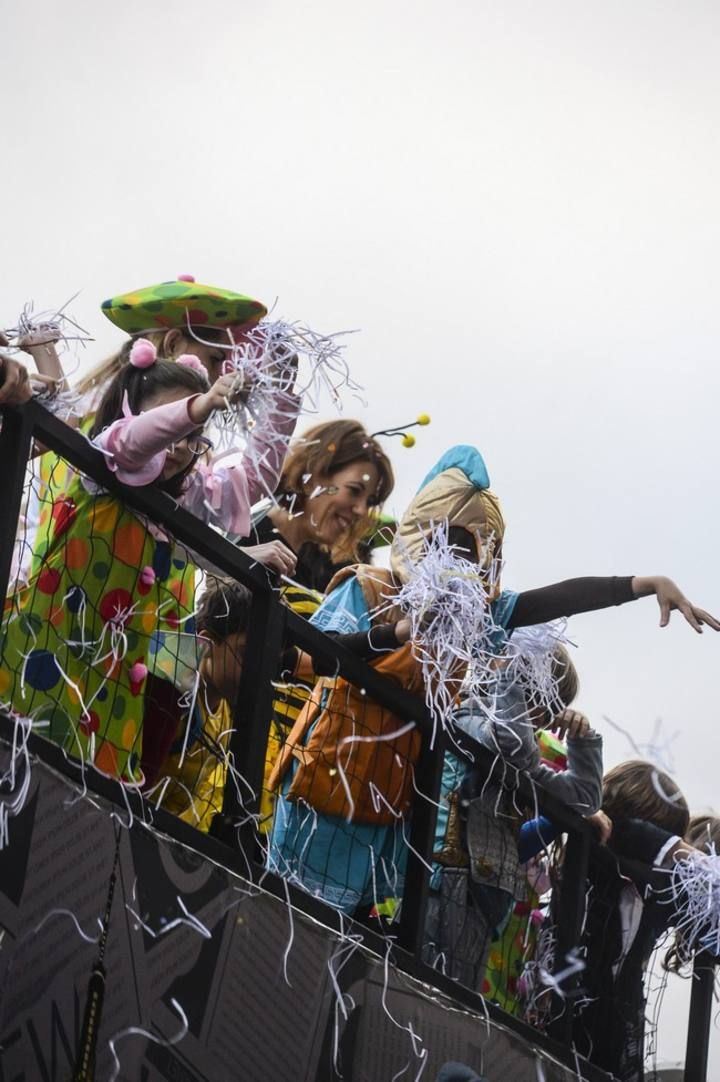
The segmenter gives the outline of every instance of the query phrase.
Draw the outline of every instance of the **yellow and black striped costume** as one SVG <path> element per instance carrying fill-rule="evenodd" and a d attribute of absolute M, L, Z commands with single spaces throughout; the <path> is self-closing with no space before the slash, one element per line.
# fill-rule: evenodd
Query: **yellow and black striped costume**
<path fill-rule="evenodd" d="M 233 711 L 227 702 L 222 701 L 214 713 L 207 712 L 202 694 L 197 697 L 203 721 L 203 731 L 187 750 L 183 765 L 179 765 L 180 753 L 172 754 L 162 769 L 163 776 L 171 779 L 163 791 L 162 806 L 204 832 L 209 831 L 214 815 L 222 810 L 224 788 L 227 771 L 226 763 L 222 757 L 228 752 Z M 260 829 L 265 834 L 271 829 L 275 795 L 269 792 L 267 781 L 286 737 L 309 696 L 312 689 L 307 683 L 277 683 L 270 724 L 260 807 Z M 282 601 L 300 616 L 309 619 L 321 602 L 323 594 L 295 584 L 286 584 L 281 593 Z M 177 739 L 181 742 L 186 722 L 178 726 Z"/>
<path fill-rule="evenodd" d="M 267 834 L 271 827 L 274 808 L 275 794 L 269 791 L 268 779 L 287 736 L 310 695 L 311 686 L 301 680 L 276 685 L 276 696 L 273 702 L 273 708 L 269 733 L 260 810 L 260 830 Z M 309 620 L 324 598 L 322 593 L 295 583 L 287 583 L 281 592 L 281 599 L 292 611 Z"/>

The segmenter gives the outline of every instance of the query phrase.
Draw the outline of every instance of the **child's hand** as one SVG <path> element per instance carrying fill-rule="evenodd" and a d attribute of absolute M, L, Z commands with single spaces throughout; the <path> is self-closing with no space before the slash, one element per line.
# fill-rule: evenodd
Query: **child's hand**
<path fill-rule="evenodd" d="M 278 539 L 254 546 L 244 547 L 239 549 L 252 559 L 279 574 L 289 576 L 294 572 L 297 562 L 297 558 L 295 554 L 289 547 Z"/>
<path fill-rule="evenodd" d="M 34 350 L 44 346 L 53 345 L 59 341 L 61 336 L 59 325 L 51 323 L 43 323 L 36 326 L 17 339 L 17 346 L 23 350 L 32 354 Z"/>
<path fill-rule="evenodd" d="M 188 413 L 192 422 L 199 425 L 204 424 L 214 411 L 225 409 L 233 402 L 241 398 L 243 393 L 247 393 L 247 386 L 241 387 L 236 373 L 228 373 L 219 377 L 208 391 L 193 398 L 189 404 Z"/>
<path fill-rule="evenodd" d="M 676 610 L 680 611 L 687 621 L 698 633 L 702 633 L 702 625 L 707 625 L 716 631 L 720 631 L 720 623 L 707 612 L 692 605 L 673 581 L 664 576 L 636 577 L 632 579 L 632 589 L 636 596 L 647 596 L 652 594 L 656 596 L 661 612 L 660 627 L 668 626 L 671 611 Z"/>
<path fill-rule="evenodd" d="M 611 835 L 613 826 L 612 820 L 601 810 L 599 810 L 592 815 L 586 817 L 586 821 L 592 824 L 598 832 L 599 840 L 600 845 L 606 845 Z"/>
<path fill-rule="evenodd" d="M 395 636 L 398 644 L 403 645 L 410 640 L 412 632 L 412 624 L 410 618 L 403 618 L 395 624 Z"/>
<path fill-rule="evenodd" d="M 549 728 L 557 733 L 559 737 L 585 738 L 594 734 L 587 717 L 578 711 L 569 708 L 564 710 L 553 718 Z"/>

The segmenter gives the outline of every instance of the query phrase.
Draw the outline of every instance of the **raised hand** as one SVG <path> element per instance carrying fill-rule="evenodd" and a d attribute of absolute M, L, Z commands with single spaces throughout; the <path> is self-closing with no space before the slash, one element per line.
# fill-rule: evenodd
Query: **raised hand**
<path fill-rule="evenodd" d="M 205 423 L 213 412 L 224 409 L 247 394 L 248 388 L 247 384 L 243 387 L 238 379 L 237 373 L 227 373 L 218 378 L 208 391 L 193 398 L 190 403 L 188 412 L 192 421 L 199 425 Z"/>
<path fill-rule="evenodd" d="M 561 737 L 583 738 L 594 734 L 589 722 L 585 715 L 571 708 L 566 708 L 554 717 L 551 722 L 549 728 L 555 731 Z"/>
<path fill-rule="evenodd" d="M 703 632 L 703 626 L 707 626 L 716 631 L 720 631 L 720 622 L 707 612 L 693 605 L 685 596 L 677 585 L 669 578 L 662 576 L 636 577 L 632 581 L 633 592 L 638 596 L 648 596 L 652 594 L 656 596 L 661 613 L 660 624 L 661 628 L 667 626 L 670 620 L 670 615 L 673 610 L 680 611 L 691 627 L 699 633 Z"/>
<path fill-rule="evenodd" d="M 252 559 L 279 574 L 289 576 L 294 572 L 297 562 L 297 558 L 295 554 L 289 547 L 278 539 L 254 546 L 241 547 L 241 551 Z"/>

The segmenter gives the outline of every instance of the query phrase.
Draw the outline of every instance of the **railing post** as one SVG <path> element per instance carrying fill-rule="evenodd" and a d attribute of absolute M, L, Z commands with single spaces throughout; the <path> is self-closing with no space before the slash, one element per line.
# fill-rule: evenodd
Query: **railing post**
<path fill-rule="evenodd" d="M 559 902 L 556 914 L 556 942 L 554 967 L 556 976 L 569 967 L 568 956 L 579 944 L 586 902 L 587 881 L 590 839 L 587 833 L 572 830 L 568 835 L 563 863 Z M 573 994 L 583 977 L 579 972 L 565 979 L 562 984 L 562 997 L 558 997 L 562 1012 L 553 1028 L 555 1038 L 568 1045 L 572 1044 Z"/>
<path fill-rule="evenodd" d="M 439 727 L 432 747 L 429 739 L 424 737 L 415 771 L 415 793 L 410 829 L 410 844 L 398 933 L 398 945 L 411 953 L 419 960 L 422 952 L 429 887 L 430 873 L 424 861 L 431 865 L 438 802 L 441 788 L 445 741 L 443 733 Z"/>
<path fill-rule="evenodd" d="M 33 426 L 23 409 L 2 409 L 2 427 L 0 431 L 0 506 L 2 513 L 0 520 L 0 604 L 4 604 L 7 595 L 25 483 L 27 463 L 31 453 Z"/>
<path fill-rule="evenodd" d="M 687 1041 L 684 1078 L 685 1082 L 706 1082 L 707 1075 L 709 1040 L 712 1020 L 715 971 L 716 960 L 708 953 L 702 952 L 696 955 L 694 961 Z"/>
<path fill-rule="evenodd" d="M 263 781 L 265 760 L 274 694 L 273 682 L 278 678 L 278 664 L 283 645 L 286 608 L 270 590 L 253 591 L 241 682 L 233 715 L 233 730 L 230 740 L 230 759 L 241 778 L 236 781 L 228 774 L 225 786 L 222 817 L 217 817 L 210 832 L 234 845 L 236 840 L 235 831 L 239 825 L 239 845 L 249 857 L 257 857 L 254 815 L 259 810 Z"/>

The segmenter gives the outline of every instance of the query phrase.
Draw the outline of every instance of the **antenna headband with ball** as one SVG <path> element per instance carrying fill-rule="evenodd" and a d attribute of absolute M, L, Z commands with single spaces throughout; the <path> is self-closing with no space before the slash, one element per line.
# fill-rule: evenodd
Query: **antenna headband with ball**
<path fill-rule="evenodd" d="M 415 421 L 408 424 L 383 430 L 378 431 L 371 434 L 371 438 L 382 436 L 400 436 L 403 447 L 412 448 L 415 444 L 415 437 L 407 432 L 406 430 L 410 428 L 420 426 L 424 427 L 431 423 L 431 417 L 427 414 L 423 413 L 418 416 Z"/>

